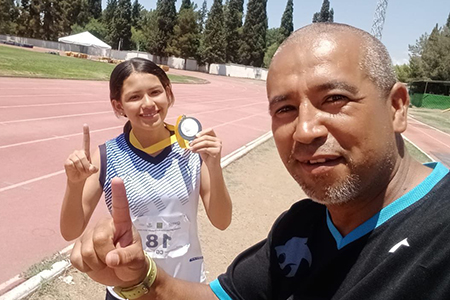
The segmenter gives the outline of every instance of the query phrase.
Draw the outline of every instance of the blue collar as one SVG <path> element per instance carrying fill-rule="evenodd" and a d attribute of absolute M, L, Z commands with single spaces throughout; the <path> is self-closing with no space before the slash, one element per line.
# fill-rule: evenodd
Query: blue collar
<path fill-rule="evenodd" d="M 329 229 L 336 241 L 337 247 L 339 250 L 354 241 L 360 238 L 381 225 L 400 212 L 413 204 L 430 192 L 430 191 L 443 177 L 449 173 L 449 171 L 445 166 L 438 162 L 424 164 L 434 170 L 418 185 L 410 191 L 393 202 L 384 208 L 344 237 L 339 232 L 334 225 L 330 217 L 328 209 L 326 210 L 327 224 Z"/>

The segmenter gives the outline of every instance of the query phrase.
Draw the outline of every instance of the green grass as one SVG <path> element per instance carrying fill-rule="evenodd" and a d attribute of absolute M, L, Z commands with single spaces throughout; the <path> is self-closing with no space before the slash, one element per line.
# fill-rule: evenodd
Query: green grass
<path fill-rule="evenodd" d="M 116 65 L 107 63 L 71 57 L 61 56 L 38 52 L 0 45 L 0 76 L 24 77 L 43 78 L 68 79 L 91 80 L 109 80 L 109 76 Z M 206 80 L 188 76 L 182 76 L 167 74 L 173 83 L 207 83 Z"/>
<path fill-rule="evenodd" d="M 403 141 L 405 141 L 405 145 L 408 152 L 413 158 L 422 163 L 432 162 L 431 161 L 425 154 L 412 144 L 406 140 Z"/>
<path fill-rule="evenodd" d="M 413 107 L 409 109 L 409 114 L 416 119 L 426 124 L 445 132 L 450 133 L 450 111 L 444 112 L 441 110 L 437 109 L 421 108 Z"/>

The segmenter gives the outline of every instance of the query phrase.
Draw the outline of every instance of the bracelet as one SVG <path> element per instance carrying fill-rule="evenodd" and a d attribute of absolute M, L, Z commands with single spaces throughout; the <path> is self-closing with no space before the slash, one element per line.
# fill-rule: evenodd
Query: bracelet
<path fill-rule="evenodd" d="M 147 252 L 144 251 L 144 256 L 148 259 L 149 265 L 149 269 L 146 276 L 142 282 L 136 285 L 129 287 L 124 288 L 122 287 L 114 287 L 114 292 L 118 294 L 122 298 L 131 300 L 139 298 L 148 293 L 150 289 L 156 278 L 157 272 L 157 268 L 156 264 L 153 259 L 149 256 Z"/>

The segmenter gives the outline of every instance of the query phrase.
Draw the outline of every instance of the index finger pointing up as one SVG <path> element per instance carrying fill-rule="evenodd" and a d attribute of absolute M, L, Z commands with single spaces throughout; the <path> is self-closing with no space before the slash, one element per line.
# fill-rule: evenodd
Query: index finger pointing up
<path fill-rule="evenodd" d="M 84 124 L 83 127 L 83 149 L 88 160 L 91 161 L 90 152 L 90 133 L 89 126 L 86 124 Z"/>

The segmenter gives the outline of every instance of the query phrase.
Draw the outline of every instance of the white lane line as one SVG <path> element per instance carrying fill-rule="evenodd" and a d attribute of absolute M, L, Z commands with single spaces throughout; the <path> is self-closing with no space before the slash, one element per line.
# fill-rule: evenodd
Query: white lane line
<path fill-rule="evenodd" d="M 0 95 L 0 98 L 13 98 L 30 97 L 34 98 L 39 97 L 58 97 L 77 96 L 92 96 L 97 95 L 99 94 L 89 93 L 78 93 L 74 94 L 42 94 L 38 95 L 34 94 L 26 95 L 16 95 L 18 94 L 12 95 Z"/>
<path fill-rule="evenodd" d="M 450 137 L 450 134 L 443 131 L 435 127 L 429 125 L 420 121 L 414 117 L 412 116 L 408 116 L 416 122 L 421 124 L 422 125 L 423 125 L 431 129 L 439 132 Z"/>
<path fill-rule="evenodd" d="M 83 102 L 61 102 L 53 103 L 39 104 L 19 105 L 4 106 L 0 106 L 0 109 L 19 108 L 37 107 L 52 106 L 71 105 L 85 104 L 100 103 L 105 103 L 105 101 L 87 101 Z"/>
<path fill-rule="evenodd" d="M 241 118 L 226 122 L 219 125 L 212 127 L 215 128 L 221 127 L 226 125 L 231 124 L 247 119 L 257 116 L 261 116 L 266 115 L 266 113 L 262 114 L 264 113 L 257 113 L 259 114 L 255 114 L 251 115 Z"/>
<path fill-rule="evenodd" d="M 0 189 L 0 193 L 5 191 L 13 189 L 29 184 L 45 179 L 46 179 L 62 174 L 66 172 L 63 170 L 60 171 L 56 172 L 42 176 L 34 178 L 30 180 L 25 181 L 15 184 L 1 188 Z"/>
<path fill-rule="evenodd" d="M 82 133 L 75 133 L 77 134 L 72 134 L 60 136 L 55 136 L 50 138 L 40 139 L 29 141 L 18 143 L 0 146 L 0 149 L 10 148 L 13 147 L 36 143 L 49 141 L 59 139 L 63 139 L 76 136 L 82 135 Z M 122 128 L 124 127 L 122 126 L 117 126 L 113 127 L 110 127 L 102 129 L 96 130 L 90 130 L 90 134 L 94 133 Z"/>
<path fill-rule="evenodd" d="M 15 120 L 0 122 L 0 125 L 2 125 L 14 123 L 26 122 L 39 121 L 55 119 L 66 118 L 84 116 L 93 115 L 104 114 L 109 113 L 107 114 L 112 114 L 114 113 L 110 110 L 106 111 L 90 113 L 77 114 L 69 115 L 65 115 L 49 117 L 40 118 L 26 119 L 19 120 Z"/>

